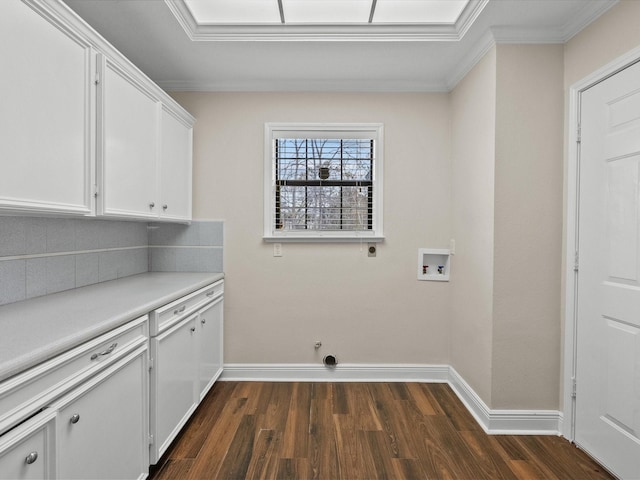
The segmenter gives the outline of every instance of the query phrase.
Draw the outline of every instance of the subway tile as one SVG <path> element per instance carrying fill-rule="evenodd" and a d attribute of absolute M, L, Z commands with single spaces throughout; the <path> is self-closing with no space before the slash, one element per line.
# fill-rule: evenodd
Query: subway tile
<path fill-rule="evenodd" d="M 147 227 L 146 223 L 132 222 L 115 222 L 114 228 L 117 233 L 118 240 L 117 247 L 130 247 L 148 245 Z"/>
<path fill-rule="evenodd" d="M 224 223 L 220 221 L 200 221 L 199 224 L 199 241 L 198 245 L 205 246 L 223 246 L 223 229 Z"/>
<path fill-rule="evenodd" d="M 76 287 L 81 287 L 94 284 L 99 282 L 99 253 L 88 253 L 86 254 L 79 254 L 75 256 L 76 262 L 75 270 L 76 272 Z"/>
<path fill-rule="evenodd" d="M 100 221 L 100 239 L 99 248 L 115 248 L 121 246 L 121 233 L 122 229 L 121 224 L 123 222 L 113 221 L 105 221 Z"/>
<path fill-rule="evenodd" d="M 133 250 L 133 258 L 134 272 L 131 274 L 137 274 L 144 273 L 149 271 L 149 251 L 148 247 Z"/>
<path fill-rule="evenodd" d="M 76 231 L 75 233 L 76 251 L 94 250 L 99 248 L 101 242 L 102 224 L 104 221 L 88 219 L 80 219 L 76 221 Z"/>
<path fill-rule="evenodd" d="M 203 263 L 205 255 L 202 254 L 204 249 L 194 248 L 175 248 L 176 267 L 176 271 L 183 272 L 187 272 L 204 271 L 200 269 L 203 269 L 207 267 Z"/>
<path fill-rule="evenodd" d="M 60 256 L 46 257 L 46 274 L 47 294 L 50 294 L 75 288 L 75 257 L 72 255 L 64 255 Z"/>
<path fill-rule="evenodd" d="M 23 300 L 26 298 L 26 264 L 24 260 L 12 260 L 10 261 L 0 261 L 0 305 Z"/>
<path fill-rule="evenodd" d="M 176 261 L 176 271 L 183 272 L 222 272 L 222 249 L 217 247 L 210 248 L 179 248 L 175 249 Z"/>
<path fill-rule="evenodd" d="M 52 219 L 46 219 L 46 252 L 50 253 L 74 251 L 75 249 L 75 221 L 71 219 Z"/>
<path fill-rule="evenodd" d="M 35 258 L 26 260 L 26 298 L 31 298 L 48 294 L 47 293 L 47 258 Z"/>
<path fill-rule="evenodd" d="M 141 248 L 137 249 L 134 249 L 118 251 L 117 259 L 118 267 L 118 273 L 117 271 L 118 278 L 134 275 L 148 271 L 148 254 L 146 248 Z"/>
<path fill-rule="evenodd" d="M 118 255 L 119 251 L 109 251 L 107 252 L 99 252 L 99 281 L 101 282 L 113 280 L 117 278 L 118 274 Z"/>
<path fill-rule="evenodd" d="M 169 224 L 155 223 L 150 228 L 150 245 L 161 246 L 195 246 L 199 244 L 199 225 L 195 222 L 190 225 L 174 224 Z"/>
<path fill-rule="evenodd" d="M 176 272 L 176 248 L 171 248 L 161 247 L 159 248 L 151 248 L 151 254 L 150 271 L 159 272 Z"/>
<path fill-rule="evenodd" d="M 25 220 L 21 217 L 0 217 L 0 256 L 10 256 L 21 255 L 26 252 L 26 241 Z"/>
<path fill-rule="evenodd" d="M 25 220 L 25 254 L 42 254 L 47 252 L 47 241 L 46 237 L 47 227 L 47 219 L 35 217 L 27 217 Z"/>

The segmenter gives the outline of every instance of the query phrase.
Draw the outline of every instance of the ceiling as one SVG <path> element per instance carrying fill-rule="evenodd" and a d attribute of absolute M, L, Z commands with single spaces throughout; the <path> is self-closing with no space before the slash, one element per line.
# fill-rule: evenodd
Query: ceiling
<path fill-rule="evenodd" d="M 471 0 L 467 3 L 456 0 L 426 0 L 427 3 L 455 3 L 458 10 L 446 18 L 431 19 L 424 16 L 425 0 L 65 0 L 65 2 L 153 80 L 166 90 L 227 91 L 336 91 L 355 92 L 450 91 L 494 43 L 564 43 L 615 4 L 618 0 Z M 207 2 L 214 4 L 214 8 L 200 8 Z"/>

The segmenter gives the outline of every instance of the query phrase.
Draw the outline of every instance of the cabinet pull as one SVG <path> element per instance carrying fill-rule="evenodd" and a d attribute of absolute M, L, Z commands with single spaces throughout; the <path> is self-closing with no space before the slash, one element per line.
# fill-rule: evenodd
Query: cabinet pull
<path fill-rule="evenodd" d="M 195 332 L 196 328 L 195 327 L 191 327 L 190 330 L 192 333 Z"/>
<path fill-rule="evenodd" d="M 204 319 L 201 319 L 201 324 L 204 325 L 206 323 L 206 319 L 202 318 Z"/>
<path fill-rule="evenodd" d="M 164 204 L 162 208 L 164 209 L 162 210 L 166 210 L 168 209 L 168 205 L 166 204 Z"/>
<path fill-rule="evenodd" d="M 117 343 L 113 343 L 108 349 L 102 352 L 98 353 L 94 353 L 89 359 L 94 360 L 101 356 L 105 356 L 111 354 L 117 346 Z"/>
<path fill-rule="evenodd" d="M 38 457 L 38 453 L 35 451 L 34 451 L 28 454 L 25 459 L 25 463 L 30 465 L 31 464 L 35 463 Z"/>
<path fill-rule="evenodd" d="M 186 308 L 186 305 L 183 305 L 181 308 L 174 310 L 174 315 L 178 315 L 180 313 L 184 312 Z"/>
<path fill-rule="evenodd" d="M 215 291 L 211 291 L 207 293 L 206 296 L 208 297 L 212 297 L 214 295 Z"/>
<path fill-rule="evenodd" d="M 70 418 L 70 423 L 73 424 L 77 424 L 80 419 L 80 415 L 78 414 L 73 414 Z"/>
<path fill-rule="evenodd" d="M 155 206 L 155 202 L 150 202 L 149 205 L 150 208 L 154 208 Z"/>

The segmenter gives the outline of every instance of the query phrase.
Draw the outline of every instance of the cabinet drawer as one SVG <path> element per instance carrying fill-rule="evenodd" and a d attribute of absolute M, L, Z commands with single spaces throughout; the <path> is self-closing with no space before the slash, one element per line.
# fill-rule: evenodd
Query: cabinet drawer
<path fill-rule="evenodd" d="M 4 432 L 87 378 L 103 369 L 133 349 L 147 341 L 147 316 L 145 315 L 49 360 L 20 374 L 0 383 L 0 433 Z"/>
<path fill-rule="evenodd" d="M 21 479 L 45 479 L 54 478 L 54 455 L 53 451 L 54 435 L 53 423 L 56 411 L 48 409 L 39 413 L 4 435 L 0 436 L 0 479 Z"/>
<path fill-rule="evenodd" d="M 150 336 L 155 336 L 178 322 L 182 319 L 191 314 L 197 309 L 205 305 L 209 302 L 223 295 L 224 289 L 224 280 L 219 281 L 183 297 L 152 312 L 150 320 Z"/>

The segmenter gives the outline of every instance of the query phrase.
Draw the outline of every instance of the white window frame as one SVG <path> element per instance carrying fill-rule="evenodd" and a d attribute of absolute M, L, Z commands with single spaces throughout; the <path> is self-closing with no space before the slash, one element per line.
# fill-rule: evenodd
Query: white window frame
<path fill-rule="evenodd" d="M 383 133 L 384 128 L 382 123 L 335 124 L 331 123 L 265 123 L 264 140 L 264 242 L 380 242 L 384 241 L 383 230 Z M 309 138 L 348 138 L 349 132 L 359 137 L 368 134 L 374 141 L 373 196 L 372 229 L 360 231 L 288 231 L 276 230 L 275 224 L 275 139 L 303 134 Z"/>

